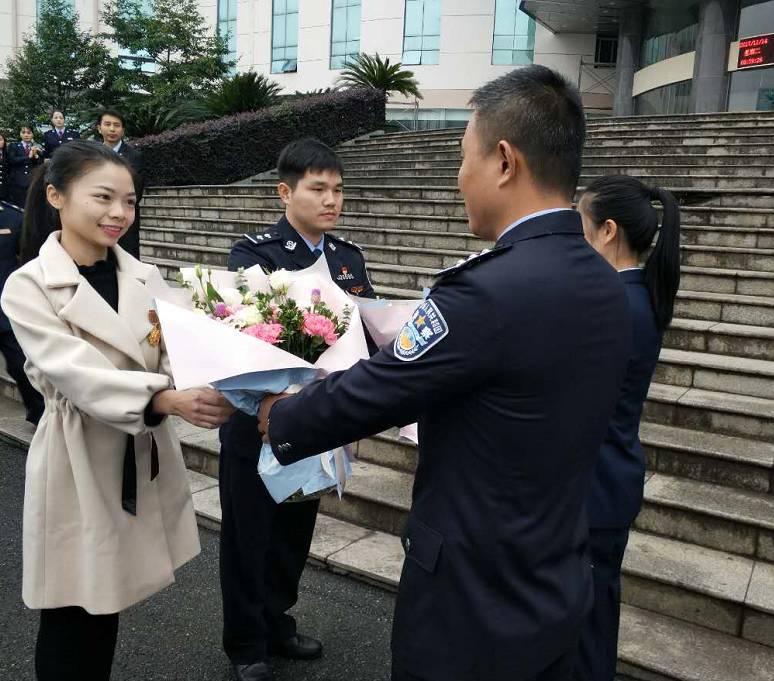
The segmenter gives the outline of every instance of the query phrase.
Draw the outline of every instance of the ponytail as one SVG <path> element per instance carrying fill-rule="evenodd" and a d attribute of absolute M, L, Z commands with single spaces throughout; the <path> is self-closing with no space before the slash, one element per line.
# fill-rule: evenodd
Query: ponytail
<path fill-rule="evenodd" d="M 20 247 L 20 260 L 23 264 L 37 257 L 41 247 L 51 233 L 61 228 L 58 212 L 48 202 L 47 197 L 46 166 L 40 166 L 33 171 L 27 192 L 27 196 L 24 210 L 23 226 Z"/>
<path fill-rule="evenodd" d="M 662 220 L 656 243 L 645 264 L 644 272 L 647 285 L 650 292 L 659 329 L 664 330 L 670 323 L 673 316 L 675 299 L 680 283 L 680 213 L 676 199 L 671 193 L 660 188 L 654 188 L 651 192 L 651 198 L 661 203 L 663 208 Z"/>
<path fill-rule="evenodd" d="M 47 197 L 47 186 L 52 185 L 62 194 L 67 193 L 71 184 L 79 178 L 102 164 L 109 163 L 121 166 L 128 170 L 134 180 L 135 188 L 139 186 L 138 178 L 125 159 L 106 146 L 95 142 L 84 140 L 74 140 L 60 147 L 50 161 L 36 168 L 31 177 L 26 200 L 20 250 L 20 259 L 23 264 L 37 257 L 41 247 L 51 233 L 62 228 L 58 211 L 49 204 Z"/>
<path fill-rule="evenodd" d="M 675 298 L 680 284 L 680 216 L 677 202 L 672 194 L 660 188 L 650 188 L 637 179 L 629 176 L 620 175 L 600 177 L 589 184 L 581 201 L 582 210 L 589 215 L 594 224 L 600 226 L 608 220 L 616 221 L 628 246 L 640 257 L 650 248 L 658 232 L 658 239 L 645 264 L 644 273 L 658 327 L 662 332 L 669 324 L 673 317 Z M 660 227 L 653 201 L 659 201 L 663 207 L 663 215 Z"/>

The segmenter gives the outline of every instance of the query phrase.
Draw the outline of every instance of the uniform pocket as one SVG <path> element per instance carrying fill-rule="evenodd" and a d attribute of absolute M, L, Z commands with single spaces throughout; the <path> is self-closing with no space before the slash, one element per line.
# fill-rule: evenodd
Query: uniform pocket
<path fill-rule="evenodd" d="M 431 528 L 412 516 L 410 516 L 402 537 L 403 546 L 407 559 L 412 560 L 429 573 L 434 573 L 443 545 L 443 535 Z"/>

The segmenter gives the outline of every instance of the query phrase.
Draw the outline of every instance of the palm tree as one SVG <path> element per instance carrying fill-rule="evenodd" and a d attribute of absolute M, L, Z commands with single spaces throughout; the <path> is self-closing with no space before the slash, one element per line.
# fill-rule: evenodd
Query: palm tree
<path fill-rule="evenodd" d="M 422 96 L 418 88 L 418 83 L 412 71 L 403 68 L 400 62 L 391 65 L 389 58 L 382 60 L 378 53 L 374 56 L 359 54 L 346 62 L 345 67 L 337 80 L 337 87 L 368 87 L 380 90 L 388 95 L 393 91 L 405 96 L 413 96 L 422 100 Z"/>
<path fill-rule="evenodd" d="M 206 104 L 210 111 L 217 116 L 223 116 L 260 109 L 274 104 L 282 88 L 279 84 L 267 78 L 252 71 L 247 71 L 222 80 L 206 100 Z"/>

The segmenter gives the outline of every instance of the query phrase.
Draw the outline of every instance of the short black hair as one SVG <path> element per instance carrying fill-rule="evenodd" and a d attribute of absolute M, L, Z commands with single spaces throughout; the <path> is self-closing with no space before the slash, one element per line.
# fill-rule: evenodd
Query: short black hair
<path fill-rule="evenodd" d="M 26 130 L 28 130 L 32 133 L 34 133 L 34 130 L 31 124 L 22 124 L 19 129 L 20 133 Z"/>
<path fill-rule="evenodd" d="M 562 192 L 572 199 L 576 191 L 582 165 L 582 156 L 586 133 L 585 114 L 578 89 L 558 73 L 544 66 L 532 65 L 516 69 L 482 86 L 475 91 L 470 101 L 475 110 L 480 140 L 487 150 L 492 150 L 500 140 L 506 140 L 521 151 L 536 182 L 546 189 Z"/>
<path fill-rule="evenodd" d="M 344 172 L 341 160 L 334 150 L 315 138 L 305 137 L 294 141 L 285 146 L 280 153 L 277 168 L 280 181 L 288 184 L 291 188 L 295 188 L 299 181 L 309 172 L 334 171 L 343 176 Z"/>
<path fill-rule="evenodd" d="M 97 122 L 97 125 L 101 125 L 104 116 L 111 116 L 119 119 L 123 127 L 126 127 L 126 123 L 124 115 L 118 111 L 113 109 L 105 109 L 100 112 Z"/>

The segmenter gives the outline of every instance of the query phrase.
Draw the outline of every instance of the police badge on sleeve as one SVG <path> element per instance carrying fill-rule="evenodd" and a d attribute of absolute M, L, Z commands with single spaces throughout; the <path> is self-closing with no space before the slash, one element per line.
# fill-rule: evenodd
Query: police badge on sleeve
<path fill-rule="evenodd" d="M 432 300 L 426 299 L 415 311 L 411 320 L 404 325 L 394 341 L 394 353 L 397 358 L 403 361 L 412 361 L 420 357 L 449 334 L 449 327 L 440 311 Z"/>

